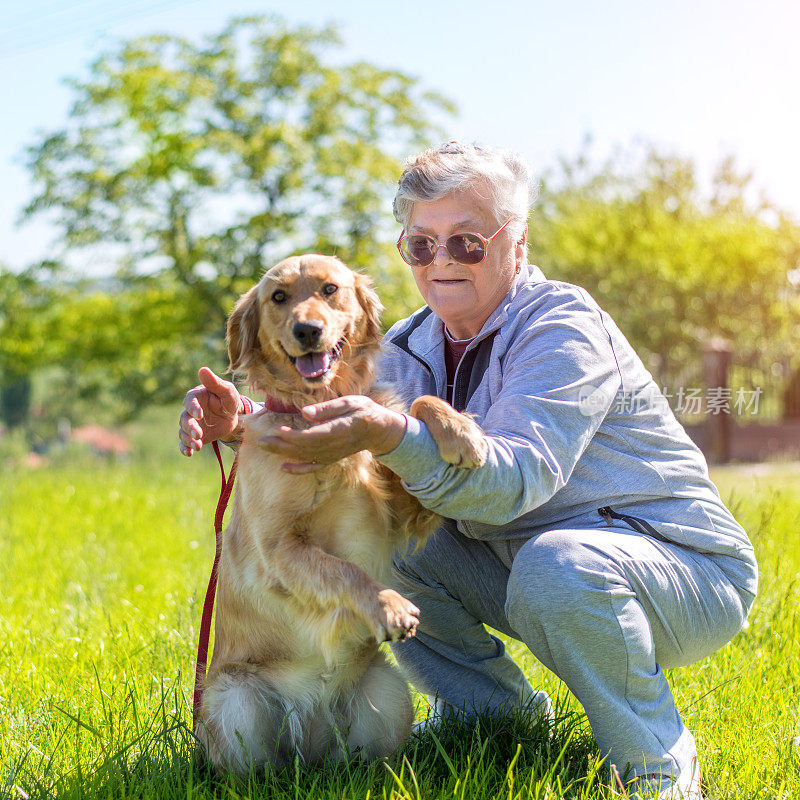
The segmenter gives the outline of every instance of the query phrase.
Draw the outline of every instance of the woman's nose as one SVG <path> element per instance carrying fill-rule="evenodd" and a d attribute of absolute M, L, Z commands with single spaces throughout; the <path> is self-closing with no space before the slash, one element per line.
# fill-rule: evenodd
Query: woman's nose
<path fill-rule="evenodd" d="M 439 243 L 437 247 L 433 263 L 442 266 L 447 264 L 452 261 L 450 254 L 444 243 Z"/>

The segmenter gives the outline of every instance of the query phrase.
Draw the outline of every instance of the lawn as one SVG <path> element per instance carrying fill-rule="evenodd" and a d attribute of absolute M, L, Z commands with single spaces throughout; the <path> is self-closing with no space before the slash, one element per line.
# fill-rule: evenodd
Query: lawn
<path fill-rule="evenodd" d="M 217 778 L 195 765 L 187 725 L 200 606 L 213 551 L 212 515 L 219 486 L 216 465 L 209 451 L 188 462 L 175 455 L 172 435 L 120 464 L 100 463 L 88 457 L 65 457 L 39 469 L 3 466 L 0 491 L 0 796 L 15 798 L 376 798 L 598 798 L 611 796 L 584 717 L 563 686 L 516 643 L 509 645 L 535 684 L 547 688 L 559 701 L 557 725 L 550 731 L 532 725 L 522 716 L 467 729 L 453 726 L 413 739 L 387 763 L 342 765 L 334 769 L 293 769 L 279 775 L 255 775 L 244 781 Z M 776 468 L 727 468 L 713 473 L 735 513 L 754 539 L 762 571 L 761 590 L 747 628 L 713 657 L 670 674 L 678 705 L 699 746 L 707 798 L 800 798 L 800 737 L 798 623 L 797 610 L 800 593 L 800 465 L 786 465 Z"/>

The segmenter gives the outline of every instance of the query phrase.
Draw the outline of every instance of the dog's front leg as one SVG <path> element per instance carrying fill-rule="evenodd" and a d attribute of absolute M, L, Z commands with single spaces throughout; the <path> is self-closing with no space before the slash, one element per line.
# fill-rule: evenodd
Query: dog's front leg
<path fill-rule="evenodd" d="M 473 469 L 481 466 L 485 463 L 488 452 L 488 445 L 482 431 L 470 416 L 458 412 L 441 398 L 429 395 L 418 397 L 413 403 L 410 410 L 411 415 L 424 422 L 438 447 L 442 458 L 449 463 L 459 467 Z"/>
<path fill-rule="evenodd" d="M 364 620 L 378 642 L 404 639 L 415 634 L 419 619 L 419 609 L 397 592 L 376 581 L 363 570 L 354 564 L 327 553 L 311 541 L 307 533 L 297 526 L 279 540 L 270 555 L 271 572 L 285 590 L 305 603 L 313 604 L 326 608 L 344 607 L 356 614 Z"/>

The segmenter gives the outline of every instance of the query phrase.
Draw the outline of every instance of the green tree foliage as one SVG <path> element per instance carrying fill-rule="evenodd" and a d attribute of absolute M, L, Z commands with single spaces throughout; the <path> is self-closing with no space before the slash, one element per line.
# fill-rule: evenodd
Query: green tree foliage
<path fill-rule="evenodd" d="M 30 416 L 32 377 L 47 370 L 51 389 L 46 400 L 48 417 L 70 416 L 76 401 L 85 400 L 92 406 L 114 405 L 118 417 L 131 417 L 147 404 L 171 401 L 184 392 L 195 365 L 213 358 L 219 342 L 209 335 L 196 339 L 194 317 L 206 312 L 193 293 L 165 278 L 141 280 L 131 287 L 111 279 L 101 286 L 97 281 L 43 281 L 30 269 L 20 274 L 0 270 L 0 416 L 10 427 L 26 422 Z"/>
<path fill-rule="evenodd" d="M 288 28 L 276 18 L 235 19 L 220 33 L 198 45 L 174 36 L 157 36 L 131 41 L 94 63 L 89 80 L 72 83 L 77 96 L 69 127 L 48 136 L 29 150 L 31 171 L 40 191 L 25 211 L 29 215 L 48 210 L 62 231 L 64 248 L 114 244 L 120 276 L 167 274 L 197 294 L 210 316 L 201 321 L 205 330 L 222 323 L 235 297 L 258 278 L 263 268 L 296 251 L 335 251 L 348 263 L 380 273 L 386 262 L 382 224 L 386 223 L 391 188 L 399 172 L 399 157 L 429 142 L 434 130 L 428 122 L 439 110 L 452 110 L 447 100 L 421 90 L 414 78 L 363 63 L 330 66 L 338 40 L 333 29 Z"/>
<path fill-rule="evenodd" d="M 53 337 L 60 342 L 62 354 L 56 362 L 61 369 L 61 378 L 53 383 L 62 389 L 53 400 L 51 411 L 70 417 L 73 400 L 94 400 L 100 407 L 113 405 L 119 418 L 131 418 L 149 404 L 162 404 L 179 398 L 195 380 L 197 365 L 219 358 L 219 337 L 198 336 L 195 318 L 203 318 L 207 311 L 193 293 L 165 279 L 140 282 L 133 286 L 120 286 L 115 290 L 101 290 L 97 287 L 79 285 L 64 294 L 50 323 Z"/>
<path fill-rule="evenodd" d="M 0 420 L 10 427 L 16 427 L 28 421 L 31 410 L 31 377 L 34 371 L 55 355 L 45 333 L 44 320 L 52 303 L 53 293 L 40 283 L 31 271 L 16 274 L 0 267 Z"/>
<path fill-rule="evenodd" d="M 794 278 L 800 263 L 800 228 L 786 215 L 765 203 L 751 203 L 751 176 L 738 173 L 731 158 L 723 160 L 705 192 L 691 159 L 662 155 L 651 149 L 643 153 L 615 157 L 599 168 L 585 156 L 564 163 L 545 181 L 541 202 L 531 221 L 530 241 L 533 259 L 549 277 L 584 285 L 616 321 L 662 383 L 675 385 L 689 366 L 699 367 L 701 344 L 716 336 L 729 340 L 738 356 L 754 353 L 777 360 L 797 350 L 797 332 L 800 327 L 800 294 Z"/>
<path fill-rule="evenodd" d="M 221 368 L 224 321 L 236 298 L 259 278 L 265 268 L 293 253 L 315 251 L 334 254 L 373 275 L 387 306 L 386 322 L 396 319 L 420 303 L 410 274 L 392 251 L 391 195 L 403 158 L 439 135 L 430 120 L 454 110 L 448 100 L 422 89 L 416 79 L 363 62 L 340 65 L 336 51 L 340 44 L 334 28 L 289 27 L 276 16 L 237 19 L 199 44 L 174 36 L 153 36 L 126 42 L 93 63 L 87 80 L 72 82 L 76 98 L 68 125 L 29 147 L 29 165 L 37 190 L 25 216 L 45 214 L 60 230 L 58 263 L 102 264 L 101 272 L 117 281 L 111 292 L 63 293 L 55 325 L 61 338 L 60 362 L 81 366 L 78 382 L 83 393 L 114 385 L 128 410 L 146 401 L 174 397 L 195 381 L 197 367 L 204 359 Z"/>
<path fill-rule="evenodd" d="M 46 320 L 51 311 L 57 293 L 38 278 L 36 271 L 30 270 L 17 274 L 0 266 L 0 375 L 16 377 L 29 374 L 37 368 L 49 362 L 55 357 L 54 344 L 46 339 Z"/>

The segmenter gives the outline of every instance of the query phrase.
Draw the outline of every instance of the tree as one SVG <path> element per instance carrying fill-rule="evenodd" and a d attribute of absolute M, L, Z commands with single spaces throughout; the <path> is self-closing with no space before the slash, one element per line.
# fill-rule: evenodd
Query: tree
<path fill-rule="evenodd" d="M 389 317 L 405 314 L 416 295 L 410 275 L 397 269 L 388 244 L 390 197 L 401 168 L 400 157 L 429 143 L 436 130 L 429 120 L 453 110 L 444 98 L 422 90 L 414 78 L 363 62 L 332 66 L 339 41 L 334 29 L 289 28 L 278 17 L 234 19 L 222 32 L 197 44 L 175 36 L 154 36 L 127 42 L 94 62 L 88 80 L 72 82 L 76 97 L 68 126 L 43 138 L 27 151 L 37 193 L 25 211 L 27 216 L 48 212 L 60 231 L 61 260 L 76 249 L 108 263 L 108 268 L 124 286 L 162 279 L 191 298 L 189 310 L 174 332 L 160 331 L 178 350 L 187 339 L 221 331 L 235 298 L 259 278 L 264 268 L 295 252 L 334 252 L 349 264 L 369 270 L 380 284 L 384 275 L 403 286 Z"/>
<path fill-rule="evenodd" d="M 109 280 L 101 287 L 97 281 L 42 281 L 33 269 L 18 274 L 0 268 L 0 418 L 11 428 L 29 422 L 34 377 L 47 369 L 51 385 L 57 388 L 47 399 L 48 415 L 70 416 L 76 400 L 93 400 L 92 406 L 113 405 L 118 417 L 129 417 L 148 403 L 169 401 L 182 394 L 196 370 L 195 364 L 209 359 L 213 353 L 208 336 L 199 340 L 190 335 L 189 321 L 203 311 L 190 292 L 163 279 L 143 280 L 130 288 Z M 174 348 L 174 342 L 185 337 L 182 347 Z"/>
<path fill-rule="evenodd" d="M 613 317 L 662 384 L 674 387 L 692 371 L 699 378 L 701 344 L 714 336 L 730 340 L 739 356 L 757 352 L 767 360 L 778 360 L 796 351 L 796 332 L 800 323 L 800 293 L 791 279 L 800 263 L 800 228 L 785 214 L 764 202 L 751 203 L 751 176 L 739 174 L 732 159 L 722 160 L 707 192 L 702 192 L 695 165 L 690 159 L 663 155 L 648 147 L 643 153 L 617 156 L 598 168 L 585 154 L 563 164 L 545 183 L 541 204 L 532 218 L 530 239 L 534 259 L 549 277 L 584 285 Z"/>
<path fill-rule="evenodd" d="M 0 266 L 0 419 L 10 428 L 20 426 L 28 421 L 31 411 L 32 373 L 51 357 L 51 345 L 44 332 L 44 321 L 52 304 L 53 292 L 39 282 L 31 271 L 16 274 Z"/>

